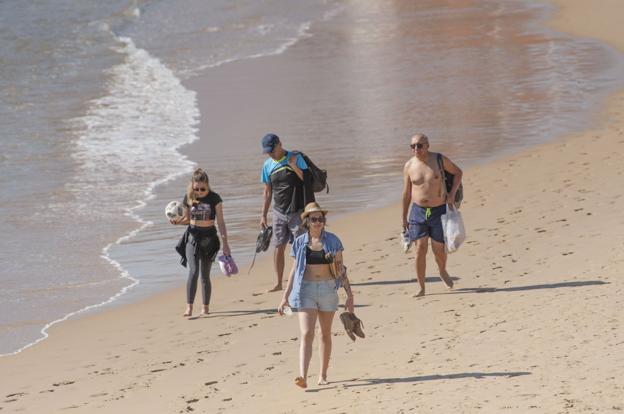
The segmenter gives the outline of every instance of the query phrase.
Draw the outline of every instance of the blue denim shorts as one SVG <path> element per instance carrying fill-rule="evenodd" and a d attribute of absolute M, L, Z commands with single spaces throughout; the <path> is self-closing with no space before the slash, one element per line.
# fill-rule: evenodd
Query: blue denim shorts
<path fill-rule="evenodd" d="M 437 242 L 444 243 L 444 234 L 441 220 L 441 216 L 446 213 L 446 203 L 440 206 L 428 208 L 419 206 L 413 202 L 409 217 L 409 230 L 410 240 L 414 241 L 423 237 L 428 236 Z"/>
<path fill-rule="evenodd" d="M 337 312 L 339 300 L 336 285 L 336 281 L 332 279 L 333 280 L 319 281 L 311 281 L 303 280 L 301 288 L 300 297 L 301 305 L 298 309 L 316 309 L 325 312 Z"/>

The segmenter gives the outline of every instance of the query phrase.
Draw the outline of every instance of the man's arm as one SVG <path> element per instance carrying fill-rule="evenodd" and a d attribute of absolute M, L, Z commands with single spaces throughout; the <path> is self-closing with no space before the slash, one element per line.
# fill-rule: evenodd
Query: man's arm
<path fill-rule="evenodd" d="M 272 199 L 272 188 L 270 184 L 265 183 L 263 191 L 263 203 L 261 219 L 260 223 L 262 227 L 266 227 L 267 223 L 267 215 Z"/>
<path fill-rule="evenodd" d="M 448 194 L 448 200 L 455 200 L 455 195 L 460 184 L 463 176 L 463 171 L 455 164 L 451 160 L 444 156 L 442 156 L 443 160 L 443 166 L 446 171 L 454 175 L 453 183 L 450 191 Z"/>
<path fill-rule="evenodd" d="M 304 176 L 303 171 L 298 164 L 298 157 L 302 157 L 297 153 L 291 153 L 290 158 L 289 156 L 288 162 L 289 166 L 290 166 L 301 181 L 304 181 Z M 300 161 L 304 164 L 306 162 L 302 161 Z"/>
<path fill-rule="evenodd" d="M 412 190 L 411 181 L 409 176 L 409 172 L 410 160 L 404 165 L 403 177 L 404 185 L 403 183 L 402 204 L 402 225 L 404 229 L 408 227 L 407 217 L 412 196 Z"/>

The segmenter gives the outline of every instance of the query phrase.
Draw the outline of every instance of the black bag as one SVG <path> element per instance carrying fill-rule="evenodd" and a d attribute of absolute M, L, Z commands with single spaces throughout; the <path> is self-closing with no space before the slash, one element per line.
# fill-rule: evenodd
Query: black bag
<path fill-rule="evenodd" d="M 443 164 L 442 154 L 438 153 L 437 158 L 438 164 L 441 171 L 442 176 L 445 182 L 445 187 L 447 195 L 452 188 L 453 183 L 455 175 L 448 172 L 444 169 Z M 463 199 L 463 183 L 460 183 L 455 196 L 454 204 L 458 209 Z"/>
<path fill-rule="evenodd" d="M 314 164 L 308 156 L 301 152 L 299 153 L 307 164 L 313 179 L 312 188 L 314 192 L 320 192 L 326 189 L 326 193 L 329 193 L 329 186 L 327 183 L 327 170 L 320 168 Z"/>

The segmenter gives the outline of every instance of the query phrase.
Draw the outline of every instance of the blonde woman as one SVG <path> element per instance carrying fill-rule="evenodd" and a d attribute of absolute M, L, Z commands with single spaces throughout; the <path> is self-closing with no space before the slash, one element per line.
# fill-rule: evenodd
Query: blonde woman
<path fill-rule="evenodd" d="M 203 169 L 199 168 L 194 171 L 183 200 L 183 204 L 185 208 L 185 214 L 180 220 L 171 220 L 171 224 L 189 225 L 185 249 L 188 266 L 187 295 L 187 308 L 182 316 L 188 317 L 192 316 L 194 299 L 196 294 L 198 277 L 201 272 L 203 308 L 200 317 L 209 314 L 209 305 L 211 294 L 210 269 L 223 242 L 223 254 L 227 256 L 231 254 L 227 239 L 227 232 L 223 214 L 222 199 L 218 194 L 210 189 L 208 175 Z M 221 243 L 219 239 L 218 232 L 221 236 Z M 215 225 L 215 221 L 218 227 L 219 233 Z"/>
<path fill-rule="evenodd" d="M 295 239 L 291 254 L 295 259 L 284 295 L 278 307 L 278 313 L 283 314 L 285 308 L 297 308 L 301 337 L 300 346 L 299 375 L 295 380 L 296 386 L 307 388 L 307 374 L 312 352 L 312 347 L 317 319 L 321 330 L 320 353 L 320 371 L 318 381 L 319 385 L 327 385 L 327 374 L 332 348 L 332 337 L 331 330 L 334 317 L 339 301 L 337 291 L 342 284 L 347 294 L 346 308 L 353 313 L 354 300 L 350 285 L 345 272 L 341 271 L 343 259 L 342 255 L 343 247 L 341 241 L 335 234 L 325 231 L 326 213 L 316 202 L 307 205 L 301 216 L 303 226 L 307 231 Z M 342 277 L 334 277 L 337 272 Z"/>

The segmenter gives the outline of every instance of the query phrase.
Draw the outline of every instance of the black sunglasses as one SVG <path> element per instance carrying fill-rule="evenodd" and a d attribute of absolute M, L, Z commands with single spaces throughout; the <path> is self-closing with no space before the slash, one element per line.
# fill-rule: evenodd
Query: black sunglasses
<path fill-rule="evenodd" d="M 413 149 L 417 149 L 416 148 L 420 149 L 424 148 L 425 144 L 423 143 L 415 143 L 417 144 L 412 144 L 409 146 Z"/>
<path fill-rule="evenodd" d="M 203 192 L 207 191 L 207 188 L 203 187 L 205 188 L 193 188 L 193 191 L 198 192 Z"/>
<path fill-rule="evenodd" d="M 309 221 L 312 223 L 325 223 L 326 220 L 325 217 L 309 217 Z"/>

